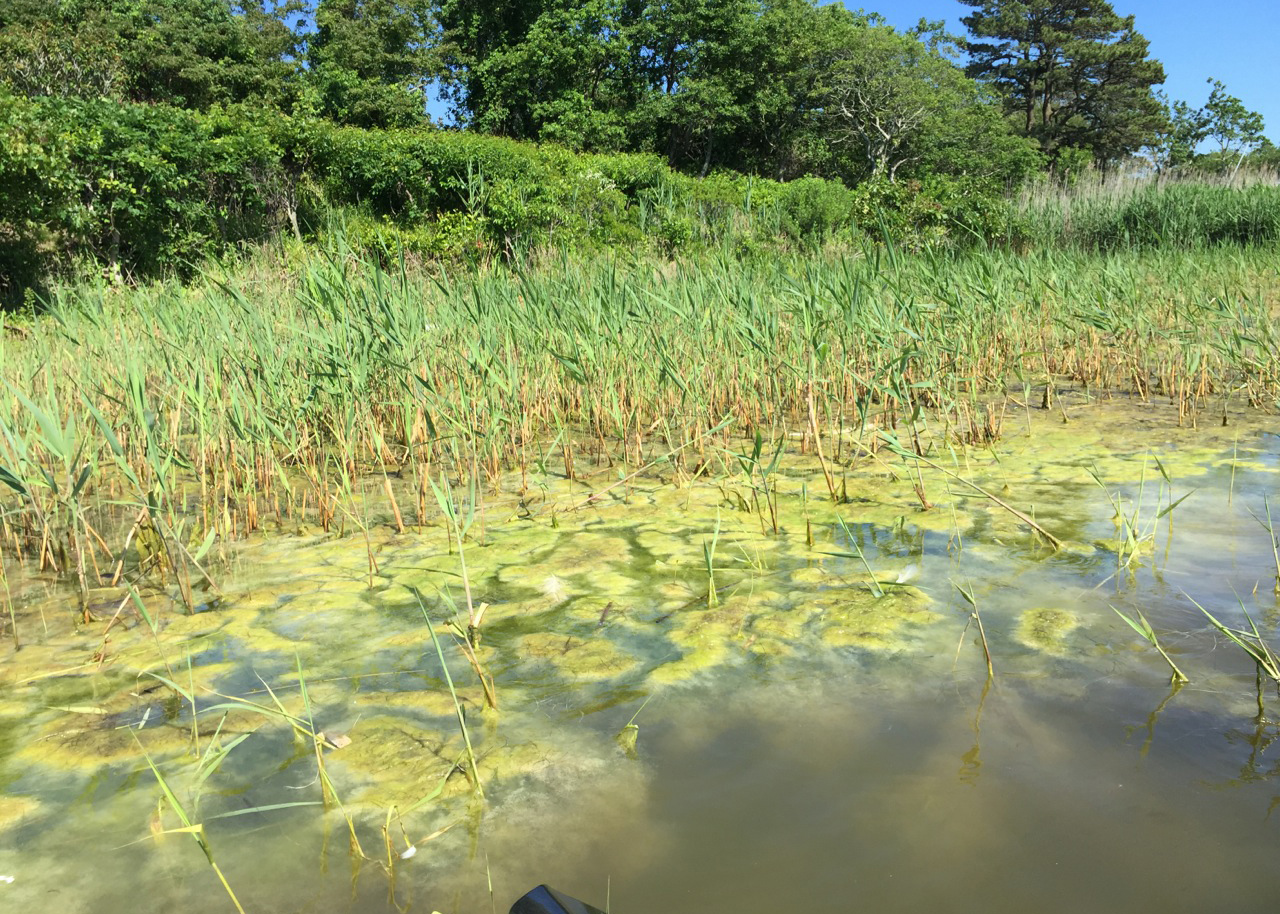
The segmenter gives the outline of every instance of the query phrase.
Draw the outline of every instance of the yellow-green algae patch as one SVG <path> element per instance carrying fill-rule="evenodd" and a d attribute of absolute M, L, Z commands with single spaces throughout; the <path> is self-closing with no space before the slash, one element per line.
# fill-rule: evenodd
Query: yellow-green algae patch
<path fill-rule="evenodd" d="M 673 613 L 666 622 L 668 638 L 679 651 L 679 655 L 653 670 L 650 676 L 651 681 L 658 684 L 671 684 L 685 681 L 701 673 L 729 663 L 741 652 L 748 638 L 744 633 L 745 621 L 753 610 L 747 599 L 735 599 L 715 608 L 689 608 Z"/>
<path fill-rule="evenodd" d="M 631 559 L 631 545 L 624 539 L 615 535 L 591 531 L 561 533 L 553 551 L 543 565 L 558 574 L 565 575 L 581 573 L 593 573 L 603 570 L 609 563 L 626 562 Z"/>
<path fill-rule="evenodd" d="M 794 656 L 798 651 L 798 644 L 805 636 L 807 627 L 815 614 L 804 606 L 789 609 L 766 609 L 754 615 L 746 622 L 744 647 L 755 655 L 773 657 Z"/>
<path fill-rule="evenodd" d="M 691 604 L 708 596 L 708 585 L 705 579 L 697 582 L 677 579 L 669 579 L 662 582 L 656 589 L 658 596 L 662 598 L 661 607 L 666 610 L 674 610 L 687 607 Z"/>
<path fill-rule="evenodd" d="M 454 699 L 444 687 L 437 690 L 405 691 L 396 692 L 380 691 L 360 692 L 353 699 L 357 706 L 421 712 L 446 720 L 453 720 L 456 724 Z M 458 703 L 467 715 L 479 715 L 484 707 L 483 696 L 479 689 L 469 690 L 457 688 Z"/>
<path fill-rule="evenodd" d="M 638 665 L 638 659 L 621 651 L 604 637 L 584 638 L 547 632 L 528 635 L 518 640 L 516 651 L 519 656 L 550 663 L 561 673 L 576 679 L 607 679 L 630 671 Z"/>
<path fill-rule="evenodd" d="M 605 569 L 599 569 L 579 574 L 574 579 L 579 582 L 578 588 L 592 594 L 623 595 L 633 591 L 643 583 L 636 577 L 624 572 Z"/>
<path fill-rule="evenodd" d="M 605 501 L 582 512 L 563 510 L 583 494 L 561 500 L 555 528 L 542 507 L 535 516 L 475 531 L 464 547 L 476 602 L 492 601 L 485 622 L 486 667 L 495 671 L 502 716 L 481 713 L 483 696 L 471 685 L 462 698 L 469 720 L 519 720 L 521 678 L 601 681 L 649 669 L 648 684 L 681 682 L 748 657 L 796 656 L 799 663 L 822 644 L 887 652 L 917 648 L 929 637 L 955 638 L 938 620 L 923 592 L 894 586 L 880 599 L 867 589 L 865 571 L 856 561 L 819 555 L 843 549 L 832 533 L 835 517 L 876 531 L 865 551 L 877 579 L 892 580 L 924 548 L 922 531 L 964 532 L 963 558 L 999 579 L 1010 564 L 1011 531 L 1027 531 L 1013 515 L 944 474 L 921 468 L 932 511 L 919 511 L 903 462 L 883 453 L 900 478 L 867 459 L 837 471 L 848 482 L 849 502 L 831 506 L 813 459 L 789 457 L 779 480 L 782 535 L 762 534 L 758 514 L 724 507 L 725 488 L 702 480 L 683 488 L 640 479 L 632 505 Z M 146 605 L 161 620 L 160 651 L 148 627 L 126 617 L 105 642 L 107 669 L 163 671 L 162 650 L 185 687 L 188 648 L 204 654 L 195 669 L 196 692 L 236 670 L 227 655 L 287 669 L 301 648 L 314 701 L 349 721 L 356 743 L 327 757 L 359 779 L 391 781 L 382 793 L 361 781 L 355 796 L 415 802 L 448 775 L 449 793 L 466 790 L 452 698 L 426 678 L 427 692 L 367 692 L 354 682 L 385 657 L 406 667 L 434 667 L 434 650 L 405 584 L 418 584 L 429 598 L 446 586 L 461 603 L 460 560 L 443 526 L 401 536 L 375 530 L 373 592 L 363 536 L 329 537 L 312 542 L 262 538 L 237 550 L 239 579 L 219 580 L 227 595 L 218 611 L 190 617 L 172 614 L 165 593 L 147 594 Z M 1131 500 L 1144 463 L 1152 507 L 1159 475 L 1145 449 L 1157 451 L 1181 495 L 1186 477 L 1229 461 L 1236 431 L 1164 429 L 1147 442 L 1133 432 L 1128 409 L 1070 408 L 1076 420 L 1066 426 L 1035 413 L 1029 436 L 1012 423 L 989 455 L 978 450 L 943 464 L 1078 541 L 1048 562 L 1084 564 L 1095 559 L 1094 539 L 1108 533 L 1104 497 L 1086 471 L 1093 465 Z M 105 644 L 101 627 L 73 629 L 73 596 L 40 603 L 61 629 L 44 644 L 29 601 L 17 627 L 32 640 L 19 654 L 0 654 L 0 682 L 46 705 L 66 687 L 22 680 L 98 666 L 93 656 Z M 57 713 L 35 708 L 23 737 L 23 760 L 80 768 L 140 757 L 131 732 L 103 727 L 102 715 Z M 1049 656 L 1067 651 L 1079 619 L 1068 611 L 1040 609 L 1017 615 L 1015 639 Z M 484 777 L 515 776 L 548 764 L 550 749 L 533 744 L 478 746 Z M 122 684 L 68 696 L 57 704 L 94 703 L 115 715 L 137 706 L 137 699 L 114 698 Z M 187 748 L 190 728 L 170 725 L 136 732 L 151 752 Z M 702 546 L 720 526 L 716 560 L 721 606 L 709 608 Z M 367 679 L 366 684 L 405 686 L 412 673 L 390 669 L 393 680 Z M 448 655 L 457 680 L 475 681 L 459 655 Z M 1 710 L 18 718 L 33 708 L 12 700 Z M 810 519 L 818 546 L 806 549 L 804 519 Z M 268 722 L 260 715 L 245 715 L 242 730 Z M 800 477 L 808 479 L 808 505 L 798 499 Z M 281 699 L 300 711 L 296 688 Z M 273 687 L 297 676 L 268 675 Z M 538 626 L 564 631 L 523 634 Z"/>
<path fill-rule="evenodd" d="M 610 637 L 618 627 L 631 632 L 653 630 L 654 612 L 639 600 L 606 590 L 597 595 L 576 598 L 567 604 L 563 618 L 574 625 L 574 631 L 581 633 L 585 627 Z"/>
<path fill-rule="evenodd" d="M 470 792 L 464 743 L 455 729 L 426 727 L 405 719 L 389 717 L 363 718 L 347 735 L 353 741 L 343 749 L 328 751 L 325 763 L 340 775 L 339 790 L 350 790 L 343 800 L 383 809 L 395 806 L 406 808 L 436 791 L 444 781 L 444 796 L 457 796 Z M 556 752 L 533 742 L 510 743 L 491 742 L 475 747 L 477 766 L 483 784 L 533 775 L 552 765 Z"/>
<path fill-rule="evenodd" d="M 708 633 L 705 638 L 695 643 L 686 645 L 679 656 L 657 667 L 650 673 L 649 680 L 650 684 L 667 685 L 685 682 L 705 672 L 726 664 L 733 655 L 727 642 L 716 637 L 716 633 Z"/>
<path fill-rule="evenodd" d="M 672 533 L 669 524 L 665 525 L 651 522 L 636 532 L 636 542 L 647 552 L 655 558 L 661 560 L 668 560 L 677 556 L 693 557 L 700 554 L 700 545 L 694 545 L 681 533 Z"/>
<path fill-rule="evenodd" d="M 929 599 L 923 592 L 911 587 L 891 587 L 881 597 L 866 589 L 850 588 L 835 596 L 823 596 L 816 604 L 821 611 L 818 621 L 822 641 L 833 647 L 856 647 L 879 651 L 899 650 L 909 646 L 913 630 L 926 626 L 938 620 L 941 616 L 929 608 Z"/>
<path fill-rule="evenodd" d="M 40 802 L 33 797 L 0 795 L 0 832 L 21 823 L 29 816 L 36 812 L 40 806 Z"/>
<path fill-rule="evenodd" d="M 346 734 L 352 741 L 347 747 L 326 753 L 326 765 L 332 765 L 346 777 L 339 785 L 354 781 L 352 792 L 348 799 L 388 807 L 395 805 L 407 807 L 429 795 L 452 773 L 462 758 L 464 747 L 456 732 L 438 728 L 425 728 L 405 719 L 389 717 L 363 718 Z"/>
<path fill-rule="evenodd" d="M 103 765 L 144 759 L 144 752 L 154 758 L 174 754 L 190 748 L 193 736 L 189 727 L 167 726 L 151 727 L 141 730 L 126 726 L 109 727 L 104 724 L 106 716 L 90 711 L 78 714 L 62 716 L 39 729 L 17 755 L 27 764 L 44 765 L 69 770 L 94 771 Z"/>
<path fill-rule="evenodd" d="M 814 612 L 809 608 L 802 605 L 792 609 L 779 609 L 760 612 L 749 620 L 747 628 L 752 635 L 763 638 L 774 638 L 792 642 L 802 638 L 809 623 L 814 616 Z"/>
<path fill-rule="evenodd" d="M 273 610 L 267 610 L 259 613 L 252 611 L 243 612 L 233 611 L 229 616 L 224 631 L 227 635 L 239 638 L 257 654 L 264 653 L 276 653 L 291 655 L 299 648 L 298 638 L 278 634 L 269 627 Z"/>
<path fill-rule="evenodd" d="M 787 577 L 795 585 L 826 586 L 832 584 L 837 580 L 829 569 L 819 560 L 808 566 L 792 570 Z"/>
<path fill-rule="evenodd" d="M 1068 637 L 1081 623 L 1076 615 L 1065 610 L 1050 608 L 1039 608 L 1026 611 L 1020 617 L 1015 635 L 1017 641 L 1028 648 L 1052 655 L 1061 655 L 1069 649 Z"/>

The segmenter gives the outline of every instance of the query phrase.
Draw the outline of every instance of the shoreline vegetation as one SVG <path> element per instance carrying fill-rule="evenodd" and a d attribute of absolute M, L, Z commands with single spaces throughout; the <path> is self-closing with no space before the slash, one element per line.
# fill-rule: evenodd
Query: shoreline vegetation
<path fill-rule="evenodd" d="M 120 768 L 119 809 L 137 826 L 137 774 L 150 770 L 163 798 L 148 804 L 152 837 L 191 835 L 235 909 L 245 910 L 215 860 L 205 822 L 307 805 L 313 826 L 347 833 L 352 864 L 381 867 L 396 905 L 396 868 L 450 828 L 476 861 L 485 800 L 571 755 L 534 694 L 548 686 L 620 716 L 597 761 L 636 755 L 641 713 L 657 690 L 735 667 L 816 652 L 822 666 L 918 643 L 931 660 L 981 644 L 986 690 L 1027 651 L 1065 658 L 1089 600 L 1050 602 L 1057 580 L 1117 585 L 1104 622 L 1156 650 L 1174 682 L 1147 728 L 1198 666 L 1134 574 L 1168 565 L 1174 518 L 1214 460 L 1233 518 L 1189 543 L 1229 543 L 1234 564 L 1267 535 L 1251 601 L 1193 603 L 1200 634 L 1233 642 L 1256 667 L 1258 734 L 1280 661 L 1251 614 L 1263 584 L 1280 594 L 1280 547 L 1269 494 L 1275 441 L 1248 442 L 1280 407 L 1280 159 L 1258 116 L 1217 81 L 1201 109 L 1155 92 L 1165 75 L 1133 21 L 1107 5 L 965 1 L 967 40 L 930 21 L 899 32 L 878 15 L 806 0 L 485 4 L 349 0 L 260 4 L 207 0 L 10 2 L 0 16 L 0 628 L 15 751 L 40 790 L 66 798 L 83 771 Z M 272 753 L 276 774 L 314 765 L 310 799 L 269 786 L 262 805 L 215 811 L 223 761 L 261 729 L 227 778 L 253 778 Z M 440 800 L 431 831 L 415 842 L 404 821 Z M 447 100 L 456 129 L 430 122 L 434 97 Z M 949 577 L 909 583 L 945 552 Z M 1091 631 L 1089 658 L 1121 643 Z M 972 565 L 951 560 L 974 541 Z"/>
<path fill-rule="evenodd" d="M 58 286 L 38 319 L 5 320 L 0 456 L 6 499 L 0 530 L 3 554 L 76 583 L 83 610 L 92 580 L 118 581 L 125 562 L 174 568 L 187 607 L 210 581 L 201 561 L 215 541 L 253 532 L 265 521 L 354 531 L 424 521 L 451 484 L 469 504 L 505 485 L 523 503 L 549 475 L 570 479 L 608 465 L 620 479 L 661 466 L 680 478 L 739 472 L 741 442 L 767 493 L 770 454 L 791 446 L 822 461 L 827 498 L 840 501 L 838 478 L 862 457 L 884 449 L 936 462 L 950 450 L 997 441 L 1011 409 L 1053 409 L 1060 389 L 1168 402 L 1170 424 L 1224 423 L 1229 407 L 1274 410 L 1280 401 L 1276 307 L 1280 289 L 1274 245 L 1132 247 L 1113 253 L 1035 249 L 1024 252 L 926 247 L 914 252 L 883 244 L 746 259 L 715 249 L 684 258 L 608 252 L 591 258 L 551 252 L 510 265 L 454 270 L 416 265 L 403 250 L 372 257 L 335 239 L 322 251 L 284 245 L 226 270 L 211 266 L 193 283 Z"/>
<path fill-rule="evenodd" d="M 1033 174 L 1029 165 L 1015 173 L 978 176 L 940 171 L 892 180 L 876 175 L 854 183 L 810 175 L 783 181 L 723 169 L 699 177 L 679 172 L 651 153 L 575 153 L 563 147 L 431 127 L 367 129 L 310 118 L 239 111 L 207 112 L 97 100 L 15 97 L 0 89 L 0 301 L 10 308 L 36 310 L 59 287 L 102 279 L 117 286 L 200 279 L 201 273 L 253 262 L 261 248 L 348 249 L 389 263 L 398 259 L 456 271 L 558 257 L 593 259 L 611 251 L 642 251 L 673 259 L 714 253 L 746 260 L 824 251 L 990 249 L 1116 252 L 1151 248 L 1184 249 L 1280 241 L 1280 181 L 1267 160 L 1230 170 L 1215 159 L 1166 169 L 1126 166 Z"/>

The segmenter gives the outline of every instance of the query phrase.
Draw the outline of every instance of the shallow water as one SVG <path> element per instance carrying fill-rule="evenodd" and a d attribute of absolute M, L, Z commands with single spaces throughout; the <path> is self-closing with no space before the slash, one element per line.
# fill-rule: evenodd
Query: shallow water
<path fill-rule="evenodd" d="M 59 588 L 12 575 L 25 648 L 0 660 L 0 876 L 0 899 L 15 910 L 135 911 L 140 893 L 158 910 L 231 911 L 231 903 L 195 842 L 175 828 L 143 749 L 206 828 L 215 857 L 247 911 L 490 912 L 542 881 L 610 910 L 1143 911 L 1274 911 L 1280 820 L 1274 689 L 1260 719 L 1252 662 L 1210 626 L 1193 599 L 1232 626 L 1245 625 L 1242 604 L 1272 643 L 1280 615 L 1262 498 L 1279 490 L 1280 438 L 1234 419 L 1228 428 L 1176 429 L 1152 406 L 1074 407 L 1069 424 L 1037 412 L 990 452 L 975 452 L 947 466 L 1027 513 L 1067 543 L 1057 554 L 1042 548 L 1014 517 L 953 479 L 925 470 L 926 513 L 897 458 L 865 459 L 848 472 L 849 504 L 831 507 L 816 462 L 796 455 L 779 475 L 780 536 L 763 533 L 743 478 L 680 487 L 651 478 L 575 514 L 562 509 L 583 496 L 554 481 L 531 517 L 498 505 L 465 550 L 476 600 L 488 602 L 481 656 L 496 680 L 500 711 L 490 713 L 460 651 L 445 642 L 486 791 L 477 802 L 455 766 L 463 753 L 455 711 L 410 586 L 420 587 L 438 624 L 449 614 L 440 589 L 463 603 L 459 564 L 440 527 L 399 537 L 375 533 L 373 586 L 363 537 L 273 536 L 230 553 L 218 608 L 189 617 L 176 614 L 156 588 L 143 595 L 162 624 L 155 634 L 128 613 L 104 641 L 102 623 L 77 632 Z M 201 749 L 222 719 L 211 690 L 271 705 L 267 684 L 292 714 L 305 715 L 297 667 L 303 667 L 315 728 L 351 737 L 351 746 L 325 752 L 325 765 L 370 861 L 353 863 L 343 812 L 314 805 L 226 814 L 322 799 L 313 747 L 277 721 L 238 710 L 222 720 L 222 742 L 249 733 L 197 792 L 190 708 L 146 671 L 175 680 L 198 695 Z M 1192 682 L 1175 690 L 1162 659 L 1111 610 L 1144 614 Z M 1087 470 L 1094 468 L 1144 540 L 1131 568 L 1118 567 L 1113 503 Z M 993 657 L 991 683 L 961 587 L 976 601 Z M 387 872 L 381 827 L 390 821 L 395 854 L 447 827 Z M 709 608 L 703 546 L 713 539 L 719 603 Z M 632 755 L 614 739 L 633 714 L 640 733 Z M 857 550 L 886 594 L 877 598 Z"/>

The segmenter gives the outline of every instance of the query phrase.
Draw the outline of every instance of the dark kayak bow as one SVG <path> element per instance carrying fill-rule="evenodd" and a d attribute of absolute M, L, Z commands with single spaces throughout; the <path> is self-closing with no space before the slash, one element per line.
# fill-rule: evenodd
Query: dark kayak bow
<path fill-rule="evenodd" d="M 599 909 L 557 891 L 545 885 L 540 885 L 517 900 L 510 910 L 510 914 L 605 914 Z"/>

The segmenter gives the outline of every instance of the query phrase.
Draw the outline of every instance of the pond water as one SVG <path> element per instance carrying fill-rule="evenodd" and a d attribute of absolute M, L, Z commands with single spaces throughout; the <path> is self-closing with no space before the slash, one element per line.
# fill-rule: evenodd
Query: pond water
<path fill-rule="evenodd" d="M 5 910 L 99 912 L 235 910 L 227 891 L 163 795 L 156 770 L 204 833 L 217 866 L 247 912 L 498 912 L 541 881 L 613 911 L 1144 911 L 1274 911 L 1280 838 L 1280 734 L 1275 687 L 1258 687 L 1251 658 L 1209 623 L 1197 603 L 1231 628 L 1247 627 L 1246 610 L 1270 644 L 1280 621 L 1273 542 L 1262 521 L 1280 475 L 1280 437 L 1238 415 L 1224 427 L 1178 430 L 1158 407 L 1110 403 L 1028 416 L 990 451 L 940 452 L 918 474 L 885 450 L 837 472 L 849 498 L 833 506 L 816 459 L 791 453 L 776 474 L 777 535 L 756 478 L 646 475 L 570 511 L 617 477 L 546 482 L 535 503 L 494 496 L 463 547 L 474 601 L 487 604 L 477 660 L 494 678 L 499 710 L 486 710 L 478 681 L 454 638 L 442 638 L 484 793 L 473 792 L 456 710 L 413 587 L 444 636 L 449 600 L 466 605 L 460 560 L 443 527 L 340 537 L 293 529 L 235 546 L 218 576 L 224 594 L 196 616 L 178 614 L 159 585 L 138 591 L 154 627 L 127 605 L 107 634 L 105 621 L 128 594 L 104 591 L 101 623 L 75 627 L 66 590 L 11 567 L 9 577 L 23 650 L 0 654 L 0 877 Z M 1145 618 L 1190 682 L 1171 686 L 1169 665 L 1112 610 Z M 988 494 L 1027 515 L 1065 543 L 1055 552 Z M 326 804 L 312 731 L 345 745 L 321 750 L 325 775 L 341 802 Z M 995 673 L 989 679 L 978 619 Z M 299 718 L 301 737 L 276 711 Z"/>

